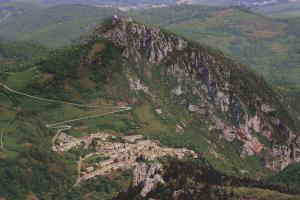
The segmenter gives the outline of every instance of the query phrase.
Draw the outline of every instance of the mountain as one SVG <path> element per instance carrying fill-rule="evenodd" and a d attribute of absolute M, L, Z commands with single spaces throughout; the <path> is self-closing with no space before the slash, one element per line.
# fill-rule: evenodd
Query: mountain
<path fill-rule="evenodd" d="M 259 155 L 264 145 L 255 136 L 251 135 L 251 129 L 265 137 L 269 142 L 273 140 L 274 144 L 289 141 L 296 139 L 293 135 L 291 129 L 295 129 L 295 125 L 291 123 L 292 119 L 285 119 L 289 115 L 275 95 L 270 94 L 271 90 L 264 81 L 246 68 L 240 64 L 235 63 L 220 54 L 207 50 L 202 47 L 174 35 L 165 33 L 156 28 L 148 28 L 144 25 L 128 23 L 117 23 L 112 28 L 106 31 L 105 27 L 95 31 L 93 35 L 96 37 L 99 35 L 114 42 L 114 44 L 123 49 L 123 54 L 128 57 L 138 58 L 144 56 L 139 52 L 143 52 L 149 63 L 164 66 L 160 69 L 158 78 L 167 83 L 168 93 L 173 93 L 172 98 L 191 112 L 202 114 L 205 119 L 211 122 L 216 130 L 222 130 L 224 139 L 231 142 L 236 139 L 242 141 L 241 157 L 246 157 L 250 155 L 258 154 Z M 274 170 L 285 168 L 286 162 L 285 158 L 279 162 L 281 155 L 275 153 L 280 146 L 273 145 L 273 149 L 269 149 L 271 154 L 276 155 L 271 163 L 266 162 L 266 165 Z M 150 69 L 149 75 L 144 74 L 144 77 L 132 77 L 131 80 L 143 80 L 145 83 L 153 81 L 154 77 L 151 73 L 152 69 Z M 152 77 L 152 81 L 146 79 Z M 291 152 L 287 152 L 288 158 Z M 142 70 L 139 74 L 143 74 Z"/>
<path fill-rule="evenodd" d="M 240 59 L 242 62 L 246 63 L 259 74 L 263 74 L 266 79 L 274 83 L 286 97 L 292 99 L 294 105 L 298 105 L 299 90 L 298 67 L 299 60 L 298 57 L 299 29 L 299 19 L 291 19 L 279 20 L 266 17 L 246 9 L 234 8 L 223 8 L 219 9 L 211 7 L 182 6 L 167 8 L 162 8 L 140 12 L 136 15 L 132 13 L 133 18 L 148 24 L 158 24 L 163 28 L 171 30 L 188 38 L 219 49 L 228 54 Z"/>
<path fill-rule="evenodd" d="M 51 8 L 35 9 L 14 18 L 5 23 L 1 23 L 0 33 L 3 37 L 11 39 L 33 40 L 34 39 L 53 48 L 67 44 L 90 31 L 95 24 L 100 20 L 112 14 L 110 13 L 131 16 L 136 20 L 149 24 L 155 24 L 180 34 L 188 38 L 222 50 L 223 51 L 240 59 L 258 72 L 281 88 L 292 87 L 299 88 L 299 71 L 298 67 L 299 59 L 298 53 L 299 33 L 299 20 L 295 19 L 279 20 L 268 18 L 255 13 L 248 10 L 236 8 L 219 8 L 195 6 L 178 6 L 140 11 L 120 12 L 119 10 L 111 8 L 100 8 L 76 5 L 65 5 Z"/>
<path fill-rule="evenodd" d="M 15 16 L 5 23 L 1 23 L 0 30 L 1 35 L 5 38 L 23 40 L 36 40 L 51 48 L 55 48 L 72 43 L 92 29 L 98 22 L 112 13 L 130 16 L 135 20 L 148 24 L 157 24 L 166 29 L 171 30 L 189 39 L 195 40 L 207 45 L 220 49 L 228 55 L 232 55 L 239 59 L 264 77 L 280 91 L 294 117 L 299 119 L 300 106 L 299 101 L 300 94 L 299 69 L 298 65 L 299 61 L 299 19 L 288 19 L 282 20 L 272 19 L 258 14 L 246 9 L 234 8 L 221 8 L 194 6 L 184 6 L 186 5 L 140 11 L 121 12 L 117 9 L 111 8 L 100 8 L 78 5 L 64 5 L 50 8 L 37 8 L 23 14 Z"/>
<path fill-rule="evenodd" d="M 280 83 L 297 82 L 297 78 L 292 75 L 297 72 L 298 54 L 298 50 L 297 46 L 299 38 L 297 30 L 292 27 L 298 27 L 297 23 L 293 24 L 288 21 L 277 20 L 268 18 L 255 13 L 249 10 L 234 8 L 219 9 L 211 7 L 206 8 L 202 7 L 186 6 L 180 7 L 163 8 L 141 12 L 137 16 L 133 14 L 131 15 L 139 21 L 151 24 L 158 24 L 162 27 L 176 32 L 186 37 L 217 48 L 240 59 L 258 72 L 262 74 L 268 79 Z M 279 51 L 279 49 L 283 50 L 285 48 L 287 52 Z"/>
<path fill-rule="evenodd" d="M 6 73 L 4 79 L 5 86 L 1 95 L 1 127 L 9 123 L 2 142 L 6 151 L 1 153 L 0 178 L 0 194 L 9 199 L 23 199 L 32 193 L 39 198 L 52 199 L 82 198 L 87 195 L 96 195 L 98 199 L 107 199 L 129 186 L 130 174 L 116 171 L 107 177 L 102 177 L 82 182 L 78 187 L 72 187 L 76 181 L 76 163 L 83 162 L 82 167 L 78 163 L 79 176 L 86 173 L 90 162 L 96 167 L 94 160 L 80 161 L 86 156 L 95 151 L 95 142 L 89 145 L 81 145 L 69 151 L 58 153 L 52 151 L 56 136 L 61 130 L 67 135 L 65 139 L 88 138 L 91 133 L 103 132 L 120 136 L 136 134 L 140 134 L 151 140 L 159 140 L 162 147 L 187 148 L 196 152 L 200 158 L 196 159 L 190 158 L 197 164 L 189 169 L 201 170 L 203 162 L 209 166 L 207 176 L 214 174 L 218 177 L 227 176 L 232 180 L 246 178 L 268 180 L 267 176 L 284 169 L 290 164 L 298 162 L 300 158 L 299 149 L 298 121 L 290 115 L 290 111 L 277 93 L 268 85 L 264 79 L 250 70 L 244 65 L 229 58 L 220 52 L 159 28 L 134 22 L 129 18 L 115 18 L 107 20 L 82 40 L 80 44 L 75 44 L 54 51 L 48 54 L 35 66 L 23 71 Z M 283 192 L 299 192 L 296 186 L 288 190 L 271 183 L 255 182 L 256 186 L 264 191 L 265 187 Z M 123 113 L 116 113 L 114 105 L 128 105 Z M 101 105 L 99 110 L 95 107 L 84 107 L 77 105 Z M 240 181 L 243 186 L 248 188 L 247 181 Z M 195 177 L 192 172 L 186 176 Z M 94 118 L 100 114 L 104 113 L 100 118 Z M 105 110 L 112 114 L 107 116 Z M 238 185 L 231 185 L 237 189 Z"/>

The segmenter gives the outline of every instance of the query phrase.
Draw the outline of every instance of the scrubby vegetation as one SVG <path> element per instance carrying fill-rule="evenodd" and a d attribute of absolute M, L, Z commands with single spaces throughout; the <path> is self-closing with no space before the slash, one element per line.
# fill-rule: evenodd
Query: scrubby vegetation
<path fill-rule="evenodd" d="M 215 170 L 204 161 L 200 160 L 179 161 L 175 160 L 169 160 L 165 162 L 165 173 L 163 173 L 163 177 L 166 182 L 166 185 L 160 185 L 153 191 L 146 196 L 145 199 L 151 198 L 158 199 L 173 199 L 175 194 L 178 199 L 187 200 L 196 200 L 200 199 L 215 200 L 224 200 L 231 199 L 233 200 L 242 198 L 265 199 L 300 199 L 300 195 L 293 195 L 300 192 L 297 187 L 293 187 L 287 188 L 276 185 L 270 182 L 258 181 L 247 179 L 243 179 L 227 176 Z M 138 197 L 140 190 L 138 186 L 137 188 L 131 188 L 126 192 L 119 194 L 119 196 L 115 198 L 116 200 L 135 199 L 143 199 Z M 291 195 L 283 194 L 285 193 L 289 193 Z"/>
<path fill-rule="evenodd" d="M 0 70 L 3 71 L 18 71 L 23 70 L 31 66 L 41 59 L 47 55 L 48 51 L 48 49 L 40 43 L 31 41 L 1 41 L 0 39 Z"/>
<path fill-rule="evenodd" d="M 271 179 L 273 182 L 284 185 L 284 187 L 288 190 L 292 188 L 297 188 L 298 193 L 299 192 L 300 180 L 300 164 L 298 163 L 299 164 L 294 164 L 287 167 L 286 169 L 279 173 L 273 176 Z"/>
<path fill-rule="evenodd" d="M 82 50 L 82 46 L 78 45 L 74 45 L 74 46 L 67 47 L 63 49 L 52 52 L 47 59 L 43 60 L 40 64 L 41 66 L 41 70 L 46 73 L 55 74 L 56 77 L 60 79 L 64 79 L 65 77 L 76 78 L 76 73 L 78 65 L 79 66 L 83 52 Z"/>

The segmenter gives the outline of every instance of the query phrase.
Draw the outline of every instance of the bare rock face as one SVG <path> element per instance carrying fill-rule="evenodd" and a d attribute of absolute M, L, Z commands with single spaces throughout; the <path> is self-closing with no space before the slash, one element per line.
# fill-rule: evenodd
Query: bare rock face
<path fill-rule="evenodd" d="M 198 114 L 215 128 L 222 130 L 223 134 L 219 136 L 230 142 L 237 140 L 241 141 L 243 145 L 239 153 L 242 159 L 252 155 L 260 156 L 265 162 L 266 167 L 275 170 L 281 170 L 289 164 L 300 160 L 299 150 L 299 136 L 293 133 L 290 121 L 289 114 L 283 110 L 282 105 L 277 99 L 270 95 L 270 90 L 263 80 L 255 75 L 242 65 L 236 63 L 226 58 L 222 55 L 203 48 L 197 44 L 188 42 L 174 34 L 166 33 L 155 27 L 148 27 L 142 24 L 134 23 L 125 23 L 112 21 L 110 28 L 104 27 L 97 29 L 94 33 L 94 35 L 105 38 L 113 42 L 117 46 L 121 48 L 125 57 L 131 57 L 138 62 L 139 59 L 144 58 L 150 63 L 155 70 L 159 70 L 159 74 L 169 89 L 170 98 L 191 113 Z M 142 78 L 138 77 L 129 79 L 130 85 L 133 90 L 141 90 L 149 94 L 149 88 L 142 83 Z M 271 147 L 265 145 L 261 138 L 269 142 Z M 269 157 L 273 159 L 266 159 Z"/>
<path fill-rule="evenodd" d="M 268 104 L 262 104 L 261 107 L 262 112 L 267 113 L 273 112 L 277 110 L 272 106 Z"/>
<path fill-rule="evenodd" d="M 165 34 L 159 29 L 155 27 L 147 27 L 143 24 L 129 23 L 123 23 L 119 21 L 111 21 L 116 25 L 115 28 L 108 30 L 98 29 L 94 34 L 113 41 L 119 47 L 124 49 L 123 55 L 130 56 L 128 55 L 136 56 L 140 57 L 140 52 L 145 50 L 146 56 L 150 63 L 159 63 L 175 50 L 183 50 L 187 46 L 187 42 L 180 38 L 170 35 Z"/>
<path fill-rule="evenodd" d="M 149 88 L 145 85 L 143 84 L 139 78 L 129 77 L 128 76 L 129 84 L 130 86 L 133 91 L 142 91 L 147 94 L 148 92 L 149 94 Z"/>
<path fill-rule="evenodd" d="M 165 183 L 161 175 L 162 167 L 163 166 L 159 163 L 152 163 L 148 166 L 144 163 L 139 163 L 135 168 L 133 172 L 132 185 L 133 188 L 138 186 L 141 185 L 142 187 L 140 194 L 143 198 L 147 196 L 147 194 L 155 188 L 159 183 L 161 184 L 165 184 Z"/>
<path fill-rule="evenodd" d="M 249 119 L 247 123 L 248 127 L 252 128 L 255 132 L 260 132 L 261 130 L 260 128 L 261 122 L 258 116 L 256 114 L 255 116 Z"/>
<path fill-rule="evenodd" d="M 188 110 L 191 112 L 196 112 L 197 110 L 197 106 L 192 104 L 191 103 L 188 107 Z"/>
<path fill-rule="evenodd" d="M 268 168 L 275 171 L 276 170 L 282 170 L 292 163 L 300 162 L 300 137 L 292 133 L 289 133 L 289 138 L 286 143 L 287 144 L 278 145 L 274 145 L 270 152 L 271 156 L 267 159 L 266 166 Z"/>
<path fill-rule="evenodd" d="M 173 91 L 172 91 L 175 95 L 179 96 L 183 94 L 183 92 L 181 86 L 176 87 L 178 88 L 173 89 Z"/>
<path fill-rule="evenodd" d="M 133 173 L 132 183 L 131 183 L 133 187 L 135 187 L 139 185 L 141 183 L 146 179 L 147 171 L 148 166 L 144 163 L 140 163 L 134 168 Z"/>
<path fill-rule="evenodd" d="M 226 112 L 228 111 L 229 107 L 229 97 L 225 95 L 222 91 L 218 91 L 214 99 L 214 103 L 219 107 L 220 107 L 221 111 Z"/>

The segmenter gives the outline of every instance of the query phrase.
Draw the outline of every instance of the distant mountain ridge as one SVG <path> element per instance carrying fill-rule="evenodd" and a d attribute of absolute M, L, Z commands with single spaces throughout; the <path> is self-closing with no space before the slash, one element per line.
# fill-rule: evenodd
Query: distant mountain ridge
<path fill-rule="evenodd" d="M 32 3 L 38 3 L 48 5 L 74 4 L 97 5 L 121 6 L 136 6 L 138 7 L 144 5 L 157 5 L 164 4 L 168 5 L 181 4 L 197 4 L 214 5 L 233 6 L 231 5 L 240 6 L 248 6 L 252 7 L 263 6 L 273 4 L 289 2 L 300 2 L 297 0 L 224 0 L 209 0 L 211 1 L 205 0 L 24 0 L 20 2 L 25 2 Z M 0 2 L 9 2 L 18 1 L 20 0 L 1 0 Z"/>
<path fill-rule="evenodd" d="M 139 7 L 143 5 L 148 5 L 171 4 L 175 4 L 177 0 L 21 0 L 23 1 L 17 0 L 0 0 L 0 4 L 2 2 L 16 2 L 31 3 L 35 3 L 54 6 L 53 5 L 71 4 L 75 4 L 92 5 L 99 5 L 118 6 L 135 6 Z"/>
<path fill-rule="evenodd" d="M 227 0 L 223 1 L 215 0 L 208 1 L 204 0 L 184 0 L 180 2 L 194 4 L 202 4 L 204 3 L 209 5 L 210 4 L 228 5 L 246 6 L 262 6 L 279 3 L 290 2 L 298 2 L 294 0 Z"/>

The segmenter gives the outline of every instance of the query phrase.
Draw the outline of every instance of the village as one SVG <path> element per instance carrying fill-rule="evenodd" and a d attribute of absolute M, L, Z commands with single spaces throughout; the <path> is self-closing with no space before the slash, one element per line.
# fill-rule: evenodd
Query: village
<path fill-rule="evenodd" d="M 60 134 L 55 144 L 52 148 L 53 151 L 60 153 L 68 152 L 70 149 L 75 150 L 82 146 L 86 149 L 90 146 L 94 146 L 93 151 L 89 152 L 84 158 L 80 157 L 78 162 L 79 170 L 79 175 L 78 182 L 85 181 L 100 175 L 106 175 L 114 171 L 118 170 L 133 169 L 138 163 L 139 159 L 142 159 L 146 161 L 154 161 L 161 157 L 168 156 L 174 157 L 178 159 L 183 159 L 186 155 L 197 159 L 197 155 L 194 151 L 183 148 L 174 148 L 162 147 L 159 141 L 145 140 L 142 135 L 133 135 L 120 137 L 113 133 L 98 132 L 100 133 L 90 134 L 81 138 L 77 138 L 63 133 Z M 94 162 L 86 162 L 87 160 L 91 160 L 91 158 L 96 158 Z"/>

